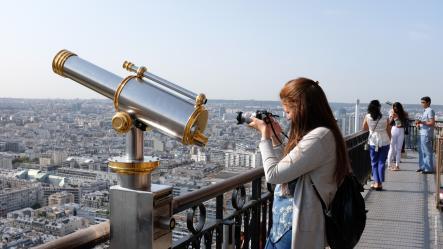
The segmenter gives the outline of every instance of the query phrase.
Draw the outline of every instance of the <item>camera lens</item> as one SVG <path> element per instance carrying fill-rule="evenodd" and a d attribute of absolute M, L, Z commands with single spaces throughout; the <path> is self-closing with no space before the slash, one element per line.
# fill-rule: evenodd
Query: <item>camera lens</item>
<path fill-rule="evenodd" d="M 245 112 L 237 112 L 237 117 L 236 119 L 238 123 L 236 124 L 244 124 L 244 123 L 248 124 L 252 122 L 251 116 L 253 116 L 253 114 L 249 112 L 243 113 Z"/>

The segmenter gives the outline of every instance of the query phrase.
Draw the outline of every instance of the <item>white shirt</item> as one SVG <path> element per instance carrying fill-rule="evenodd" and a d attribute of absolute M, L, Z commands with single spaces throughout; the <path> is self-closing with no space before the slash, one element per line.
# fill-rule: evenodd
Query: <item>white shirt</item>
<path fill-rule="evenodd" d="M 370 145 L 376 146 L 380 147 L 385 146 L 390 144 L 390 140 L 387 131 L 387 126 L 388 120 L 383 118 L 383 117 L 379 120 L 377 125 L 377 120 L 373 120 L 370 114 L 367 114 L 366 117 L 370 133 L 368 138 L 369 144 Z"/>

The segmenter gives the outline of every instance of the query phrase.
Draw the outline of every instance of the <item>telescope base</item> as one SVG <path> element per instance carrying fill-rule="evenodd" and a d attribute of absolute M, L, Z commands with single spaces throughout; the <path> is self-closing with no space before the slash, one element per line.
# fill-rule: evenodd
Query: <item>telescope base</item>
<path fill-rule="evenodd" d="M 172 217 L 172 187 L 163 185 L 151 184 L 151 191 L 141 191 L 124 188 L 118 185 L 110 188 L 111 227 L 110 236 L 110 249 L 117 249 L 125 248 L 129 249 L 146 249 L 157 248 L 155 249 L 171 248 L 172 244 L 172 230 L 175 225 L 175 222 Z"/>

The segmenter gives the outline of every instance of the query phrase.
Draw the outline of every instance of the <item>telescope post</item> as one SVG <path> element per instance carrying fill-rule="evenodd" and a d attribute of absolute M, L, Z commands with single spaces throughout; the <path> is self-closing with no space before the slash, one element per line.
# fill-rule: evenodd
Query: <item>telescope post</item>
<path fill-rule="evenodd" d="M 111 158 L 108 166 L 119 175 L 119 184 L 110 188 L 111 229 L 110 240 L 110 247 L 113 249 L 127 248 L 125 249 L 154 248 L 170 248 L 172 245 L 172 230 L 175 225 L 175 221 L 172 217 L 172 187 L 164 185 L 151 184 L 151 173 L 159 164 L 159 159 L 154 157 L 143 157 L 143 131 L 133 126 L 126 134 L 126 156 Z"/>

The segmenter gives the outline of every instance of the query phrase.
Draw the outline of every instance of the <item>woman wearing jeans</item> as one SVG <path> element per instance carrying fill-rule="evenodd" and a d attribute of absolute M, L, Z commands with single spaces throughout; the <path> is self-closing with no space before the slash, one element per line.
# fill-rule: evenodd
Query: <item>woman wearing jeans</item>
<path fill-rule="evenodd" d="M 370 133 L 368 139 L 371 160 L 372 170 L 372 175 L 374 183 L 370 187 L 378 191 L 382 190 L 382 182 L 384 182 L 385 170 L 385 165 L 387 158 L 389 149 L 390 141 L 390 129 L 389 120 L 383 117 L 380 110 L 381 106 L 379 100 L 372 100 L 368 106 L 368 113 L 365 117 L 363 125 L 363 130 L 369 130 Z"/>
<path fill-rule="evenodd" d="M 401 152 L 404 140 L 405 132 L 405 128 L 408 124 L 408 119 L 407 114 L 404 110 L 400 102 L 395 102 L 389 116 L 389 122 L 392 127 L 391 130 L 391 140 L 390 147 L 388 155 L 388 162 L 390 170 L 396 171 L 400 170 L 399 165 L 401 157 Z M 395 165 L 390 165 L 394 158 L 395 160 Z"/>
<path fill-rule="evenodd" d="M 277 184 L 274 194 L 273 211 L 273 225 L 265 249 L 323 249 L 327 244 L 325 233 L 325 222 L 321 203 L 313 187 L 314 183 L 324 202 L 329 205 L 334 197 L 338 186 L 347 174 L 351 172 L 346 146 L 342 134 L 338 127 L 324 92 L 317 82 L 303 77 L 287 82 L 280 92 L 280 97 L 283 108 L 291 122 L 290 134 L 286 144 L 282 146 L 280 137 L 281 129 L 278 123 L 270 118 L 263 120 L 253 118 L 250 126 L 258 130 L 262 137 L 259 147 L 262 155 L 265 175 L 267 183 Z"/>

